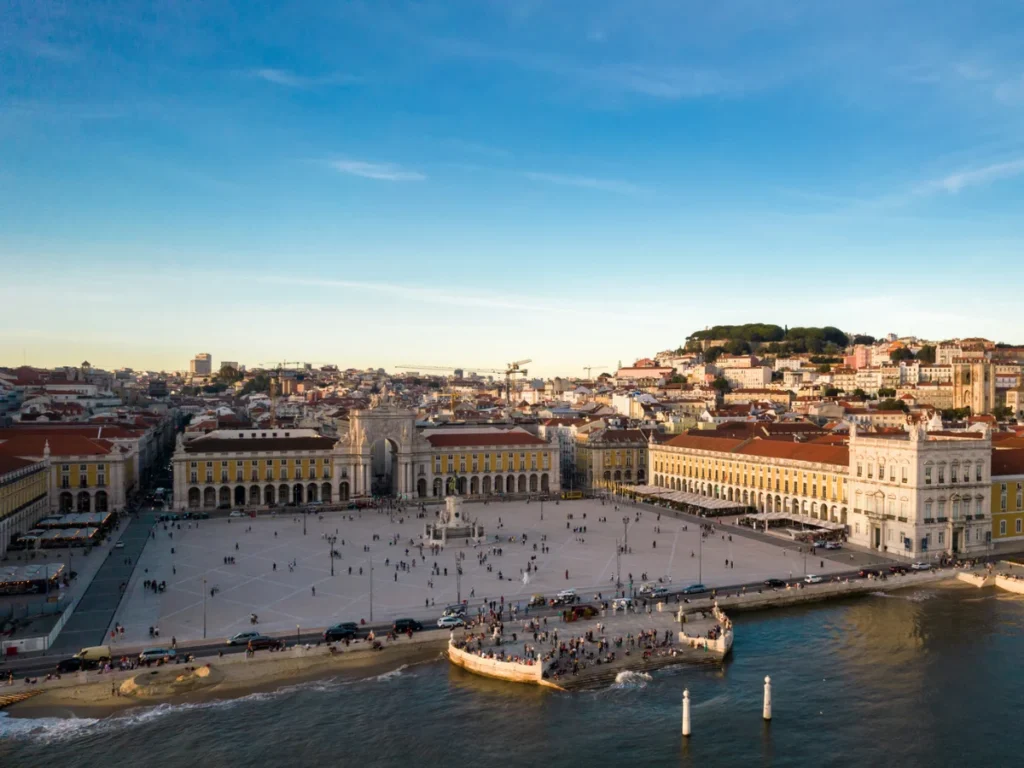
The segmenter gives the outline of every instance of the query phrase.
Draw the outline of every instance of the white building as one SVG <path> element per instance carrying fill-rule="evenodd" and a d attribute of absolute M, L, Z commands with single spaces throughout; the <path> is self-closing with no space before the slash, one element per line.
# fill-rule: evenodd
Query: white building
<path fill-rule="evenodd" d="M 848 535 L 852 543 L 896 555 L 917 558 L 929 557 L 938 553 L 971 554 L 988 551 L 991 541 L 991 522 L 987 518 L 991 503 L 990 466 L 992 445 L 990 434 L 928 434 L 920 427 L 912 427 L 908 435 L 867 436 L 857 434 L 856 426 L 852 426 L 850 434 L 850 498 L 853 508 Z"/>
<path fill-rule="evenodd" d="M 733 389 L 754 389 L 766 387 L 771 381 L 772 369 L 768 366 L 759 366 L 755 367 L 743 367 L 721 368 L 721 374 Z"/>

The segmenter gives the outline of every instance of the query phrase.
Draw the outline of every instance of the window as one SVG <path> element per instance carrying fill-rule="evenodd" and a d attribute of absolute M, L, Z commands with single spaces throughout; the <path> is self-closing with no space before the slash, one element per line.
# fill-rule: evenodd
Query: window
<path fill-rule="evenodd" d="M 963 482 L 966 483 L 970 481 L 970 462 L 965 462 L 963 469 Z M 977 474 L 978 475 L 977 480 L 979 481 L 981 480 L 980 471 L 980 465 L 979 463 Z"/>
<path fill-rule="evenodd" d="M 1016 489 L 1016 508 L 1021 509 L 1024 505 L 1024 483 L 1018 483 Z"/>
<path fill-rule="evenodd" d="M 908 483 L 908 468 L 904 465 L 901 469 L 901 482 L 904 484 Z"/>
<path fill-rule="evenodd" d="M 981 482 L 983 478 L 983 467 L 982 462 L 979 461 L 976 465 L 976 481 Z"/>
<path fill-rule="evenodd" d="M 894 483 L 896 479 L 895 474 L 895 465 L 890 463 L 889 468 L 889 480 Z"/>
<path fill-rule="evenodd" d="M 952 500 L 952 516 L 953 520 L 958 520 L 960 516 L 960 508 L 961 506 L 960 501 L 957 497 Z"/>
<path fill-rule="evenodd" d="M 975 500 L 975 514 L 976 518 L 983 518 L 983 498 L 979 496 Z"/>
<path fill-rule="evenodd" d="M 1021 518 L 1017 518 L 1015 522 L 1015 532 L 1018 534 L 1022 533 L 1022 524 L 1024 522 Z"/>
<path fill-rule="evenodd" d="M 857 462 L 857 468 L 856 472 L 858 478 L 863 476 L 863 466 L 861 462 Z"/>
<path fill-rule="evenodd" d="M 926 500 L 924 507 L 924 515 L 926 519 L 932 519 L 933 504 L 932 500 Z"/>
<path fill-rule="evenodd" d="M 881 481 L 885 479 L 885 466 L 884 461 L 879 461 L 878 468 L 878 479 Z"/>
<path fill-rule="evenodd" d="M 930 465 L 925 466 L 925 484 L 929 486 L 932 482 L 932 470 L 934 468 Z"/>
<path fill-rule="evenodd" d="M 938 484 L 945 484 L 945 464 L 938 464 Z"/>
<path fill-rule="evenodd" d="M 939 546 L 943 546 L 945 542 L 945 536 L 944 532 L 939 532 L 938 535 L 938 542 Z"/>
<path fill-rule="evenodd" d="M 955 461 L 950 465 L 950 477 L 952 483 L 958 483 L 959 463 Z"/>
<path fill-rule="evenodd" d="M 867 466 L 867 478 L 869 479 L 873 479 L 873 465 L 869 463 Z"/>
<path fill-rule="evenodd" d="M 856 524 L 855 522 L 855 533 L 859 534 L 860 532 L 860 525 L 858 521 Z"/>
<path fill-rule="evenodd" d="M 1000 487 L 1000 511 L 1007 512 L 1007 484 L 1003 483 Z"/>

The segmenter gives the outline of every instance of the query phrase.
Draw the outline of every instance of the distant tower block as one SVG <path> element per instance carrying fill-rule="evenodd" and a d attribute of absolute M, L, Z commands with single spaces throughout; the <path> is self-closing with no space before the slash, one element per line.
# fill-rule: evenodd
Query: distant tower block
<path fill-rule="evenodd" d="M 482 543 L 485 535 L 483 526 L 474 521 L 468 521 L 464 516 L 461 498 L 456 496 L 447 496 L 445 500 L 445 508 L 439 512 L 437 521 L 433 523 L 425 523 L 423 536 L 425 544 L 445 546 L 450 542 L 472 543 L 477 544 Z"/>

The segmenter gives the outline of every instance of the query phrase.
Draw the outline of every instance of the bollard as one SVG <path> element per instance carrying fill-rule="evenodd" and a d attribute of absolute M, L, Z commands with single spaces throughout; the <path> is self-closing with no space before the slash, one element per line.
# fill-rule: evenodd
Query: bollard
<path fill-rule="evenodd" d="M 772 717 L 771 685 L 769 676 L 765 676 L 763 712 L 763 719 L 766 721 L 770 721 Z"/>
<path fill-rule="evenodd" d="M 685 689 L 683 693 L 682 710 L 682 735 L 685 737 L 689 737 L 691 733 L 690 716 L 690 702 L 688 689 Z"/>

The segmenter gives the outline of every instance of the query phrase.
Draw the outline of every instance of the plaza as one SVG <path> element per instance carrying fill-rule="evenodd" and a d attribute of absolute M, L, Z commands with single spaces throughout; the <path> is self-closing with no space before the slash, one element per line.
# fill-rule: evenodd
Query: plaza
<path fill-rule="evenodd" d="M 473 608 L 491 599 L 525 607 L 532 594 L 550 595 L 572 586 L 585 602 L 600 592 L 606 599 L 614 593 L 617 570 L 624 585 L 639 587 L 644 579 L 678 588 L 699 581 L 710 587 L 803 576 L 806 557 L 790 546 L 722 524 L 701 543 L 699 524 L 662 515 L 650 508 L 580 500 L 559 502 L 519 501 L 464 504 L 464 514 L 485 527 L 486 545 L 450 545 L 435 555 L 419 546 L 425 523 L 434 521 L 439 505 L 428 505 L 423 519 L 419 507 L 408 507 L 400 514 L 372 510 L 325 511 L 321 514 L 281 514 L 156 524 L 112 622 L 126 627 L 124 642 L 149 642 L 149 627 L 159 627 L 161 642 L 199 640 L 205 637 L 217 640 L 251 628 L 249 614 L 258 614 L 258 630 L 269 633 L 306 632 L 342 621 L 380 621 L 409 616 L 432 624 L 444 607 L 462 598 Z M 843 551 L 807 557 L 805 571 L 826 576 L 852 567 Z M 157 593 L 143 585 L 147 581 L 166 582 L 165 590 Z M 333 573 L 328 536 L 336 536 Z M 617 559 L 617 545 L 628 540 L 628 551 Z M 456 563 L 463 565 L 461 579 L 456 574 Z"/>

